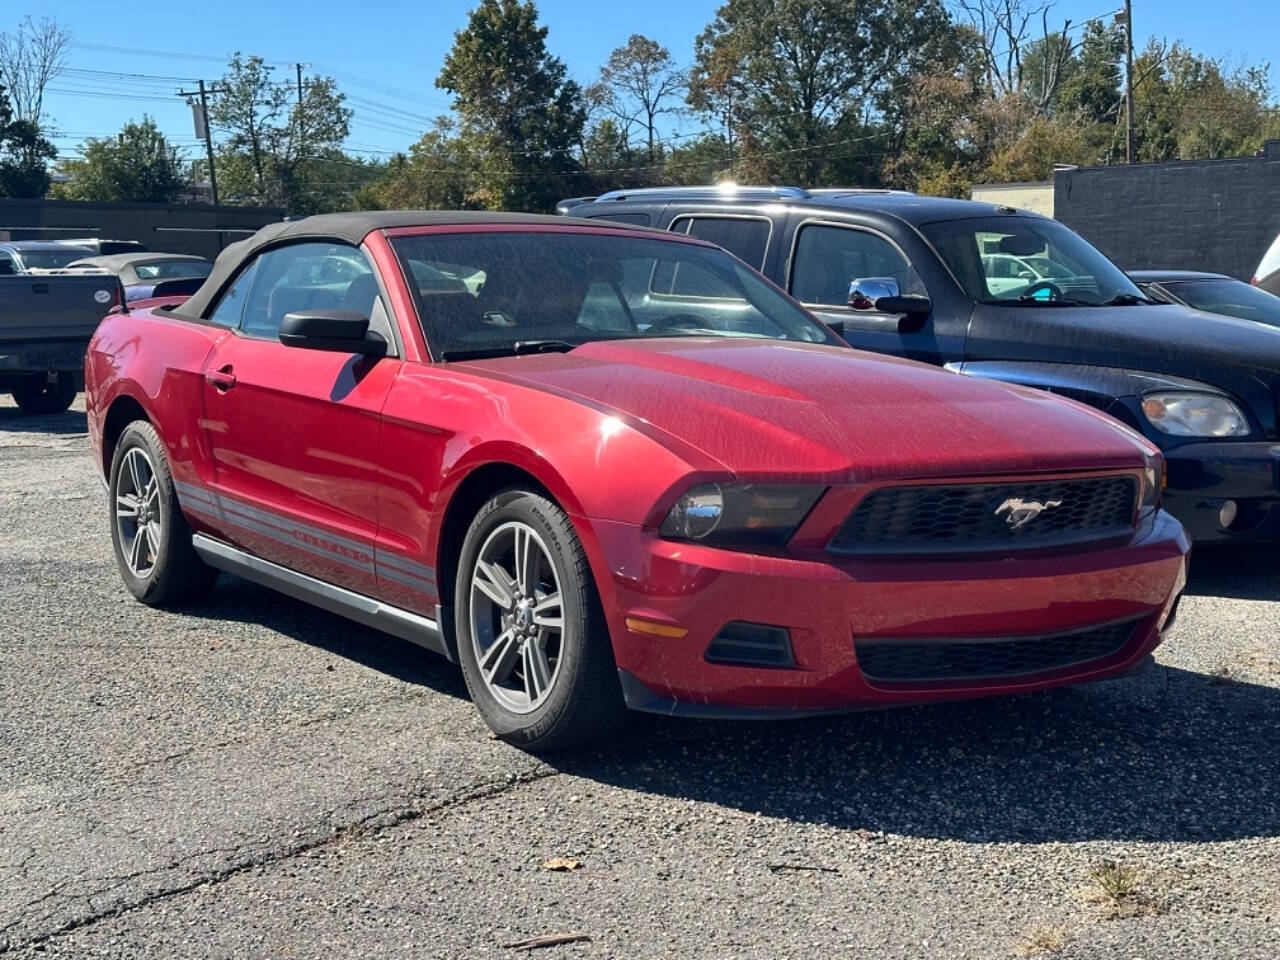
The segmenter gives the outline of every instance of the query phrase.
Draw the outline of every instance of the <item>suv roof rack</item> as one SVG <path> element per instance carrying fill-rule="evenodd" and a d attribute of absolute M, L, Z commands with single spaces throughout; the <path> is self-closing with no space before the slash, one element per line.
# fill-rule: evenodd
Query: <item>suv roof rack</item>
<path fill-rule="evenodd" d="M 804 199 L 810 196 L 810 191 L 794 186 L 759 186 L 728 184 L 715 185 L 654 187 L 612 190 L 595 198 L 597 203 L 630 199 L 693 198 L 791 199 Z"/>
<path fill-rule="evenodd" d="M 888 195 L 914 195 L 913 191 L 899 189 L 860 187 L 828 187 L 812 189 L 808 192 L 815 196 L 856 195 L 863 194 Z"/>

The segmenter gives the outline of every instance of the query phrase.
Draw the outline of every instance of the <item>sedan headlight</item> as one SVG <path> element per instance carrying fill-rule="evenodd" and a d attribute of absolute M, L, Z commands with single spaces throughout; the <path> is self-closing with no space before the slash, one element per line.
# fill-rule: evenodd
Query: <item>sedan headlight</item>
<path fill-rule="evenodd" d="M 1143 474 L 1139 512 L 1139 516 L 1145 516 L 1159 507 L 1166 481 L 1166 473 L 1164 457 L 1157 452 L 1149 452 L 1144 454 L 1145 464 Z"/>
<path fill-rule="evenodd" d="M 669 539 L 699 541 L 717 545 L 748 545 L 779 546 L 786 543 L 825 489 L 821 486 L 756 484 L 710 484 L 698 484 L 684 493 L 672 507 L 660 528 L 660 535 Z"/>
<path fill-rule="evenodd" d="M 1235 403 L 1223 396 L 1207 393 L 1185 392 L 1161 392 L 1148 394 L 1142 399 L 1142 412 L 1150 424 L 1163 433 L 1180 436 L 1213 437 L 1232 437 L 1249 435 L 1250 429 L 1247 419 Z"/>

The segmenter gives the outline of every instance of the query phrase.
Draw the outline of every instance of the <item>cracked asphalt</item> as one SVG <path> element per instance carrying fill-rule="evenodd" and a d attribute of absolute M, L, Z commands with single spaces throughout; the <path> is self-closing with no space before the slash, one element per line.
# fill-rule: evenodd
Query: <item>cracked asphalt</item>
<path fill-rule="evenodd" d="M 180 612 L 155 612 L 128 599 L 111 560 L 104 499 L 88 456 L 82 405 L 64 415 L 29 419 L 0 403 L 0 636 L 0 955 L 19 957 L 516 957 L 516 942 L 557 933 L 590 937 L 535 953 L 548 957 L 890 957 L 1269 958 L 1280 952 L 1280 567 L 1274 550 L 1199 551 L 1175 637 L 1157 652 L 1159 667 L 1139 677 L 1035 696 L 799 722 L 738 725 L 640 719 L 616 748 L 542 763 L 489 737 L 453 668 L 431 655 L 234 578 L 223 578 L 209 601 Z M 1121 896 L 1108 896 L 1094 876 L 1103 862 L 1128 879 Z M 554 855 L 581 861 L 573 872 L 540 869 Z"/>

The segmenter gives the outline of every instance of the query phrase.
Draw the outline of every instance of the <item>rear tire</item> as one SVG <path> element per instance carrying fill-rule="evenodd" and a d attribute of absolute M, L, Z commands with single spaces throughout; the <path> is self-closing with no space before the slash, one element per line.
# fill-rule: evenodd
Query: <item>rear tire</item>
<path fill-rule="evenodd" d="M 465 536 L 458 567 L 454 609 L 459 660 L 471 697 L 488 726 L 504 740 L 534 753 L 569 749 L 609 739 L 623 729 L 626 717 L 607 623 L 583 548 L 566 515 L 553 502 L 530 490 L 515 488 L 500 492 L 481 507 Z"/>
<path fill-rule="evenodd" d="M 63 372 L 57 374 L 54 381 L 50 382 L 45 375 L 32 376 L 26 383 L 12 389 L 12 395 L 19 408 L 25 413 L 31 415 L 48 415 L 64 412 L 72 405 L 78 392 L 76 377 L 73 373 Z"/>
<path fill-rule="evenodd" d="M 201 561 L 192 544 L 192 532 L 179 506 L 164 448 L 153 426 L 145 421 L 135 421 L 126 427 L 117 442 L 110 471 L 109 490 L 110 525 L 115 557 L 124 583 L 135 598 L 151 606 L 163 607 L 202 597 L 209 591 L 219 572 Z"/>

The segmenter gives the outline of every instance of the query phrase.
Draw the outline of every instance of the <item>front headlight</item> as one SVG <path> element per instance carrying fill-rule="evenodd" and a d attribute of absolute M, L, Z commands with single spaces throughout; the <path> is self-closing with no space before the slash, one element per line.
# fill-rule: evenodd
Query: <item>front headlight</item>
<path fill-rule="evenodd" d="M 821 486 L 766 484 L 711 484 L 698 484 L 684 493 L 672 507 L 660 528 L 660 533 L 664 538 L 697 541 L 718 545 L 750 545 L 781 546 L 787 542 L 824 490 Z"/>
<path fill-rule="evenodd" d="M 1145 463 L 1143 473 L 1139 512 L 1139 516 L 1145 516 L 1159 507 L 1166 480 L 1165 462 L 1163 456 L 1157 452 L 1149 452 L 1144 454 Z"/>
<path fill-rule="evenodd" d="M 1143 413 L 1150 424 L 1162 432 L 1176 436 L 1221 437 L 1246 436 L 1250 431 L 1248 421 L 1238 406 L 1226 397 L 1207 393 L 1185 392 L 1161 392 L 1144 395 L 1141 406 Z"/>

